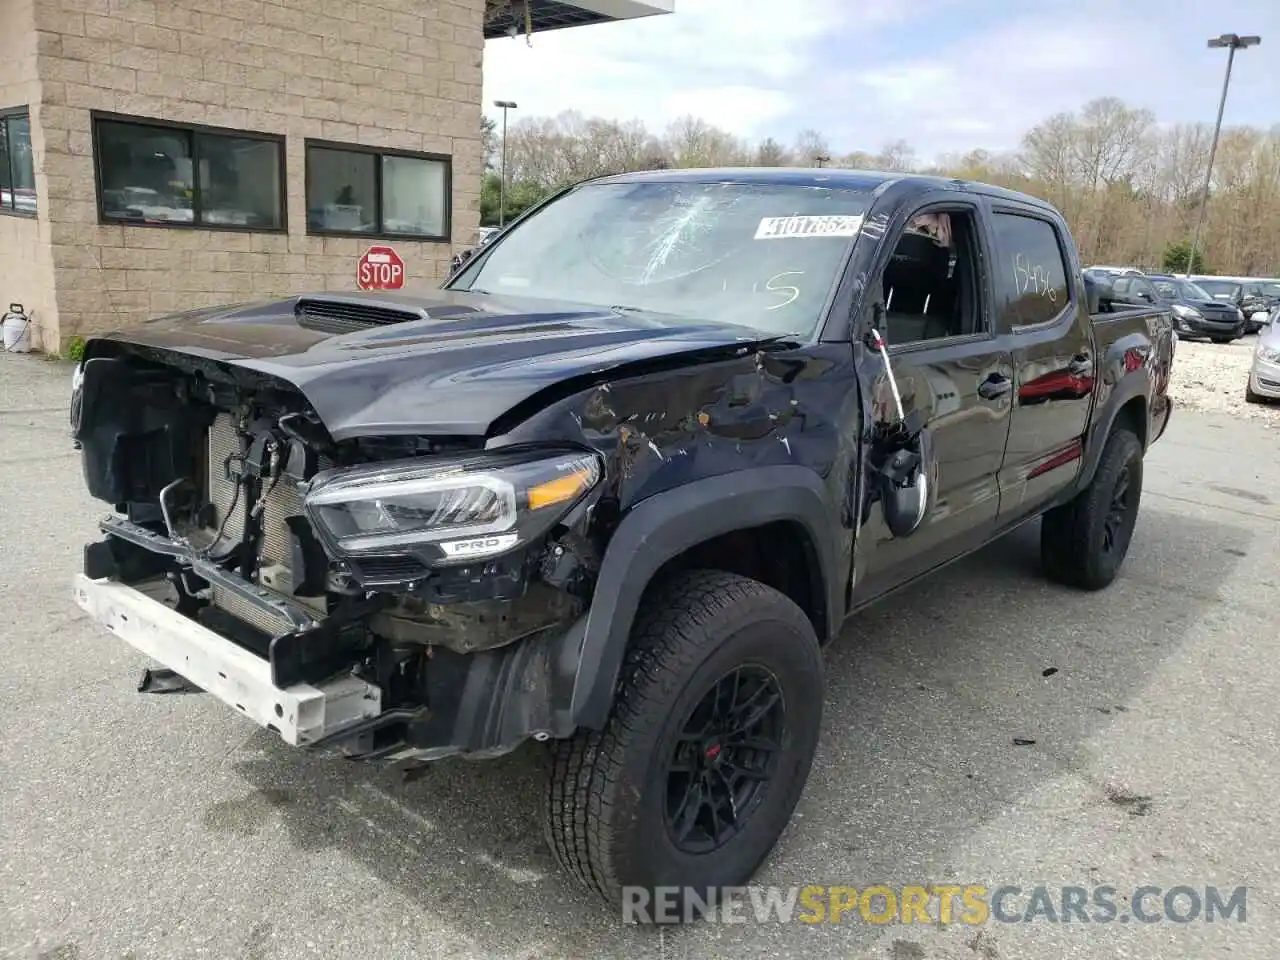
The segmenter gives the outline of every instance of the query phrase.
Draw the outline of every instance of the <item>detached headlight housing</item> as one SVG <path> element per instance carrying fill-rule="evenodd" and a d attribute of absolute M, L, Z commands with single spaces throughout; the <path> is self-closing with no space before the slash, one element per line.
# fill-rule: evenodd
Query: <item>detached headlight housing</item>
<path fill-rule="evenodd" d="M 305 496 L 306 514 L 333 556 L 357 558 L 368 555 L 413 555 L 432 566 L 466 563 L 507 553 L 547 533 L 600 482 L 603 470 L 599 456 L 583 451 L 493 453 L 439 462 L 397 461 L 328 470 L 313 477 Z"/>
<path fill-rule="evenodd" d="M 1203 319 L 1201 312 L 1195 308 L 1180 304 L 1174 304 L 1172 307 L 1172 312 L 1175 317 L 1182 319 L 1199 320 Z"/>

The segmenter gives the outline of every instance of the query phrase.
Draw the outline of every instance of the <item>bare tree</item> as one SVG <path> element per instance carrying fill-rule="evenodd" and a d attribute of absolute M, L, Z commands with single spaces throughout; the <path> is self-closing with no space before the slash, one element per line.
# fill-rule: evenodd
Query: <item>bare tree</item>
<path fill-rule="evenodd" d="M 818 166 L 830 159 L 831 154 L 829 142 L 825 136 L 815 129 L 805 129 L 798 134 L 793 152 L 795 162 L 803 166 Z"/>
<path fill-rule="evenodd" d="M 673 122 L 667 129 L 666 146 L 676 166 L 683 167 L 706 167 L 740 165 L 745 162 L 745 147 L 736 137 L 697 117 L 686 115 Z"/>
<path fill-rule="evenodd" d="M 756 147 L 754 162 L 756 166 L 767 167 L 785 166 L 791 161 L 791 157 L 783 146 L 772 138 L 766 138 Z"/>
<path fill-rule="evenodd" d="M 1198 206 L 1211 133 L 1204 124 L 1158 128 L 1151 113 L 1108 97 L 1085 104 L 1078 112 L 1053 114 L 1027 132 L 1017 153 L 995 153 L 978 148 L 938 158 L 926 172 L 997 184 L 1045 198 L 1063 211 L 1086 261 L 1159 266 L 1170 248 L 1187 241 Z M 836 155 L 821 130 L 802 130 L 790 152 L 773 137 L 751 144 L 697 116 L 683 116 L 657 135 L 638 121 L 621 121 L 566 112 L 554 117 L 525 117 L 513 124 L 508 135 L 508 169 L 512 182 L 536 193 L 603 173 L 663 167 L 813 164 L 818 156 L 830 156 L 835 167 L 897 171 L 922 169 L 914 149 L 906 140 L 893 140 L 874 153 L 859 151 Z M 1268 130 L 1241 127 L 1224 130 L 1216 160 L 1202 249 L 1206 262 L 1221 273 L 1280 276 L 1280 125 Z M 482 131 L 488 152 L 497 153 L 502 146 L 488 127 Z"/>
<path fill-rule="evenodd" d="M 896 139 L 884 145 L 877 158 L 877 165 L 883 170 L 895 172 L 910 172 L 916 167 L 916 154 L 914 148 L 906 141 L 902 139 Z"/>

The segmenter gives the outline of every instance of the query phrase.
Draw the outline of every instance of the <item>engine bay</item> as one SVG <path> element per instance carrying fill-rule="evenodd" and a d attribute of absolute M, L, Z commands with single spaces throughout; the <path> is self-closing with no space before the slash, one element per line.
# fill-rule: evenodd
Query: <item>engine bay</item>
<path fill-rule="evenodd" d="M 495 458 L 483 452 L 483 438 L 372 437 L 335 442 L 301 394 L 261 376 L 191 357 L 133 348 L 119 355 L 95 356 L 84 363 L 73 389 L 71 424 L 90 493 L 115 508 L 100 524 L 106 539 L 85 546 L 85 573 L 161 593 L 172 608 L 270 662 L 275 684 L 312 683 L 348 671 L 382 688 L 385 707 L 416 709 L 431 699 L 430 687 L 450 682 L 448 662 L 563 630 L 584 612 L 598 561 L 586 531 L 590 499 L 565 484 L 582 475 L 583 454 L 560 455 L 570 468 L 514 497 L 484 499 L 488 489 L 507 490 L 480 468 Z M 413 541 L 427 514 L 490 518 L 514 502 L 528 512 L 539 490 L 566 489 L 571 508 L 553 524 L 519 522 L 500 536 Z M 321 481 L 337 491 L 337 520 L 364 525 L 352 541 L 387 541 L 388 548 L 345 550 L 334 531 L 316 528 L 319 509 L 306 502 Z M 419 479 L 417 500 L 385 492 L 348 504 L 346 490 L 383 477 L 385 467 Z M 498 464 L 517 476 L 524 462 L 513 455 Z M 480 551 L 509 542 L 519 545 L 487 558 Z M 458 476 L 479 478 L 464 488 Z"/>

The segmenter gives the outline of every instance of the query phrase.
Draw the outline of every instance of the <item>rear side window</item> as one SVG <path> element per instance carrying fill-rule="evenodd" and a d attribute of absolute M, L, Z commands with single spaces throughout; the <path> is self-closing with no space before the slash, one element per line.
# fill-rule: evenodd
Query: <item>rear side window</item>
<path fill-rule="evenodd" d="M 999 258 L 996 274 L 1000 328 L 1007 329 L 1051 321 L 1067 306 L 1070 298 L 1065 260 L 1055 227 L 1047 221 L 1024 215 L 997 213 L 993 217 Z"/>

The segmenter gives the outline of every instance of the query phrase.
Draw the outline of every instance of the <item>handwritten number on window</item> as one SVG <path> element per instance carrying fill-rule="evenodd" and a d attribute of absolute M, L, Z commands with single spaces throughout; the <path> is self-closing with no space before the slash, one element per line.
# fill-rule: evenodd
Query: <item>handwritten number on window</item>
<path fill-rule="evenodd" d="M 1041 264 L 1032 263 L 1024 253 L 1018 252 L 1013 259 L 1013 265 L 1016 294 L 1020 296 L 1029 293 L 1045 297 L 1052 303 L 1056 303 L 1058 294 L 1056 285 L 1050 281 L 1048 270 Z"/>

